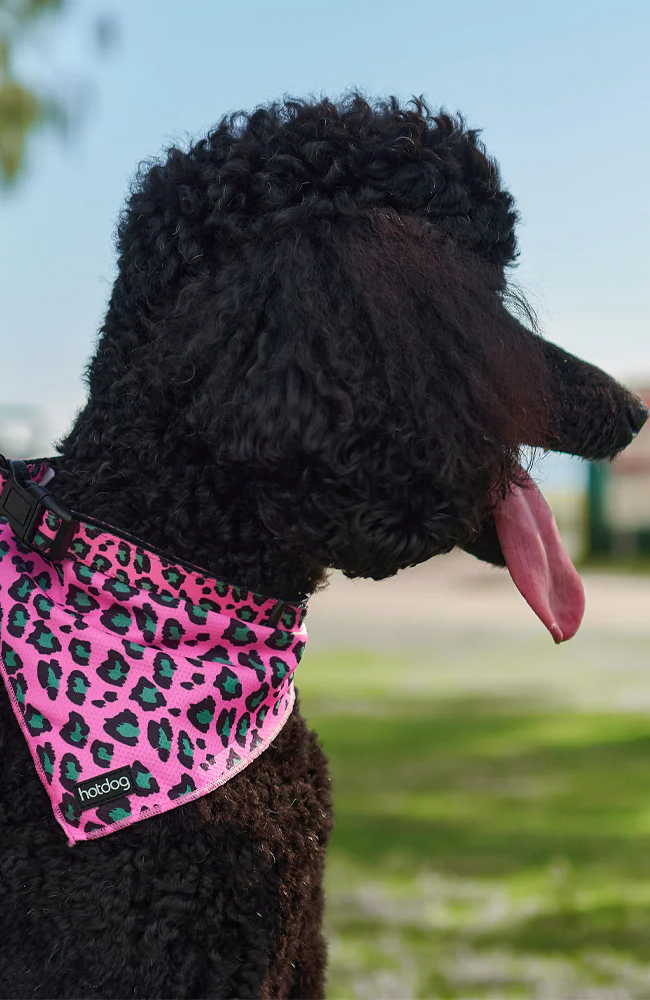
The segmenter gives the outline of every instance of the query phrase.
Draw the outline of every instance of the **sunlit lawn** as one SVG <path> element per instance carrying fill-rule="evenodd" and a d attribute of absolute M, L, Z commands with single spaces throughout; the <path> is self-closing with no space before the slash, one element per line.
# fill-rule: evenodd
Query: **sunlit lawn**
<path fill-rule="evenodd" d="M 553 646 L 528 640 L 512 651 L 505 642 L 476 642 L 454 663 L 452 638 L 441 655 L 395 658 L 361 653 L 307 655 L 301 670 L 302 708 L 320 734 L 332 767 L 337 823 L 329 854 L 327 931 L 330 943 L 329 997 L 594 998 L 650 998 L 650 719 L 644 712 L 616 709 L 616 691 L 644 659 L 650 675 L 648 641 L 602 641 L 562 648 L 560 666 Z M 610 669 L 612 656 L 619 657 L 622 672 Z"/>

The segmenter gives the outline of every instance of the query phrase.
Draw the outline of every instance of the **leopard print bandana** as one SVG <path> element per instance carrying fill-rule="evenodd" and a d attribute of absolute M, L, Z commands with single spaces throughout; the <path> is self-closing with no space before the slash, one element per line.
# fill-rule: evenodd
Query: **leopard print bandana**
<path fill-rule="evenodd" d="M 58 527 L 56 516 L 47 512 L 29 548 L 16 538 L 4 517 L 0 519 L 0 671 L 37 770 L 70 846 L 77 842 L 97 838 L 202 796 L 228 781 L 264 751 L 287 721 L 294 703 L 293 675 L 304 650 L 306 604 L 280 602 L 209 577 L 198 568 L 175 562 L 106 525 L 84 518 L 78 523 L 65 558 L 52 562 L 42 555 Z M 52 474 L 45 462 L 30 469 L 34 482 Z"/>

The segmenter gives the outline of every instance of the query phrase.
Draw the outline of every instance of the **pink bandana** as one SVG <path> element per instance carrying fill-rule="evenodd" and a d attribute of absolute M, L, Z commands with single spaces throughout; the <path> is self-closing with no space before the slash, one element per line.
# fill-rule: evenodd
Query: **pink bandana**
<path fill-rule="evenodd" d="M 199 568 L 173 562 L 114 529 L 88 518 L 70 524 L 66 537 L 67 555 L 50 560 L 62 521 L 48 509 L 27 545 L 17 539 L 6 519 L 0 516 L 0 670 L 36 767 L 69 843 L 100 837 L 204 795 L 226 782 L 265 750 L 289 718 L 294 702 L 293 674 L 304 650 L 306 604 L 277 601 L 206 576 Z M 53 471 L 44 463 L 30 467 L 34 482 L 48 482 Z M 9 487 L 3 495 L 7 511 L 11 500 Z M 9 478 L 0 474 L 0 491 Z"/>

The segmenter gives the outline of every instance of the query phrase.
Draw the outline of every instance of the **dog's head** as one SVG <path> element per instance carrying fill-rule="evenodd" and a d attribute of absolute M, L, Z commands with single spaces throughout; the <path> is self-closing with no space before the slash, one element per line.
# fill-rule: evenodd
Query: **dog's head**
<path fill-rule="evenodd" d="M 133 194 L 119 230 L 119 271 L 99 349 L 89 371 L 93 421 L 81 420 L 68 442 L 70 449 L 89 433 L 108 452 L 131 433 L 135 400 L 149 451 L 198 469 L 251 501 L 258 521 L 285 553 L 319 567 L 337 566 L 350 576 L 383 577 L 459 546 L 495 563 L 504 562 L 492 515 L 514 484 L 524 485 L 519 448 L 526 444 L 596 459 L 612 457 L 628 444 L 648 415 L 641 402 L 612 378 L 540 339 L 526 310 L 507 289 L 506 270 L 516 257 L 514 206 L 476 135 L 459 118 L 431 114 L 421 100 L 404 109 L 393 99 L 372 106 L 355 94 L 339 103 L 291 101 L 224 119 L 208 137 L 147 171 Z"/>

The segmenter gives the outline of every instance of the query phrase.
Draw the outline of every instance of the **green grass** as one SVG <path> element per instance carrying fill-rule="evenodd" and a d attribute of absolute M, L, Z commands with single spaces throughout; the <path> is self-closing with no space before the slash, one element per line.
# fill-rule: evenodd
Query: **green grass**
<path fill-rule="evenodd" d="M 301 669 L 301 697 L 307 719 L 318 731 L 331 764 L 337 822 L 329 852 L 327 929 L 330 945 L 329 997 L 600 998 L 650 998 L 650 719 L 642 712 L 607 711 L 617 685 L 630 682 L 629 670 L 606 672 L 602 658 L 623 642 L 600 642 L 590 651 L 582 644 L 565 657 L 565 670 L 552 674 L 553 650 L 534 642 L 516 646 L 481 641 L 454 661 L 451 642 L 443 665 L 420 654 L 402 662 L 366 653 L 308 655 Z M 599 657 L 592 682 L 600 685 L 604 709 L 594 698 L 584 661 Z M 633 644 L 627 651 L 632 666 L 639 651 Z M 552 682 L 544 688 L 545 669 Z"/>

